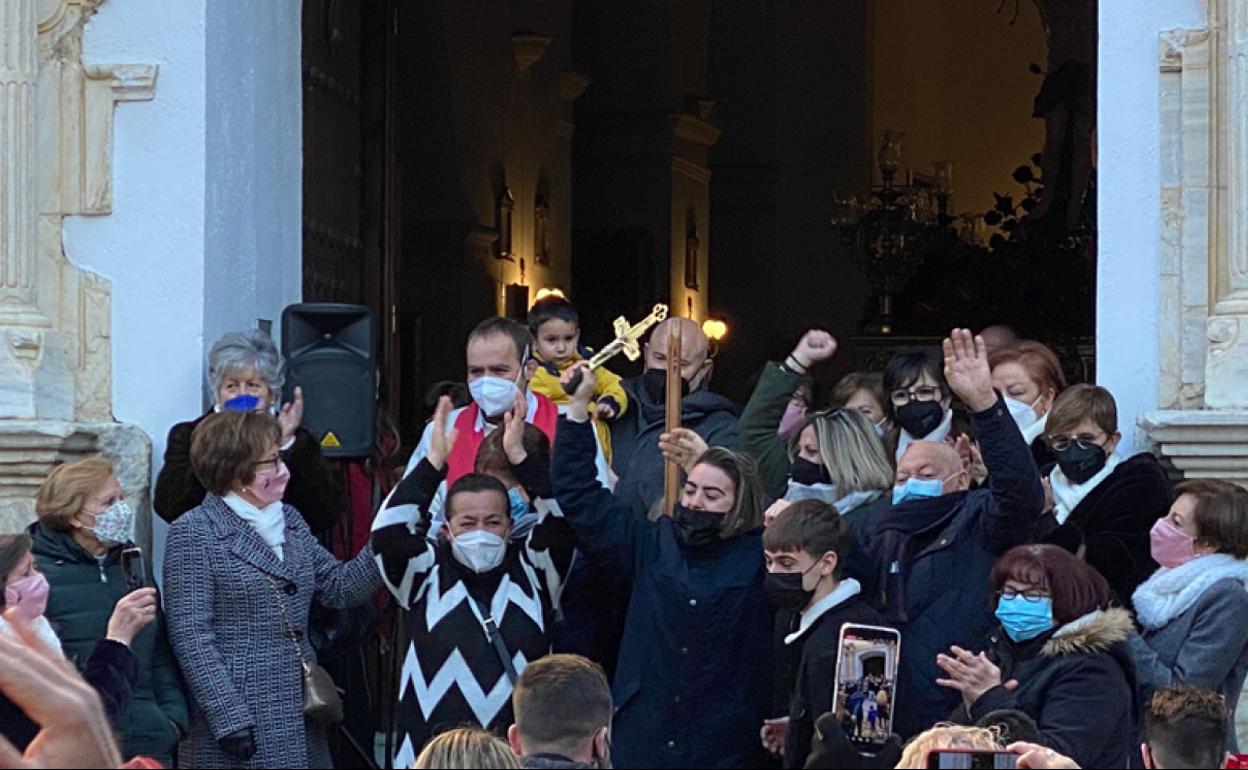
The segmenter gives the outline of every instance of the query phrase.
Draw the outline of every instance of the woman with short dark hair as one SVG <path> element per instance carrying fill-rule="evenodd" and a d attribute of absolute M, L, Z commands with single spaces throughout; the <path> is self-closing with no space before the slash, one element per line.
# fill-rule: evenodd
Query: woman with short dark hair
<path fill-rule="evenodd" d="M 178 519 L 170 529 L 166 547 L 164 581 L 170 640 L 196 706 L 182 760 L 192 767 L 330 767 L 330 758 L 324 728 L 303 715 L 304 668 L 318 659 L 307 635 L 309 610 L 313 601 L 336 610 L 364 604 L 382 587 L 369 546 L 348 563 L 341 563 L 320 545 L 297 510 L 282 502 L 290 476 L 279 450 L 283 431 L 275 418 L 257 411 L 227 411 L 205 417 L 191 436 L 189 460 L 208 493 L 201 504 Z"/>
<path fill-rule="evenodd" d="M 1191 685 L 1219 693 L 1233 716 L 1248 669 L 1248 547 L 1248 490 L 1223 480 L 1201 479 L 1184 482 L 1176 488 L 1177 497 L 1168 515 L 1156 523 L 1151 534 L 1151 554 L 1162 567 L 1135 591 L 1134 603 L 1141 632 L 1131 636 L 1131 647 L 1144 694 L 1176 684 Z M 1239 753 L 1233 723 L 1228 731 L 1228 752 Z"/>
<path fill-rule="evenodd" d="M 889 419 L 898 431 L 896 442 L 895 458 L 898 462 L 911 444 L 920 440 L 942 442 L 949 438 L 953 429 L 953 394 L 945 379 L 943 354 L 936 348 L 922 348 L 897 354 L 889 362 L 885 370 L 883 386 L 888 402 L 886 406 Z"/>
<path fill-rule="evenodd" d="M 974 654 L 957 646 L 936 659 L 946 676 L 937 683 L 962 693 L 963 703 L 954 716 L 957 721 L 971 725 L 995 710 L 1023 711 L 1036 722 L 1043 743 L 1078 762 L 1081 767 L 1128 767 L 1137 749 L 1139 703 L 1134 669 L 1127 640 L 1133 624 L 1127 611 L 1111 607 L 1109 586 L 1095 570 L 1064 550 L 1054 545 L 1023 545 L 1008 551 L 994 566 L 990 582 L 997 599 L 996 615 L 1001 627 L 988 638 L 984 651 Z"/>

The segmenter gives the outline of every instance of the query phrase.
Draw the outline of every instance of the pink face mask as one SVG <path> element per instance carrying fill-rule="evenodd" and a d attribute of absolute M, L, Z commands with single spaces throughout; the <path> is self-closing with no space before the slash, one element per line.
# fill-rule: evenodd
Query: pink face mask
<path fill-rule="evenodd" d="M 5 587 L 5 607 L 14 607 L 23 618 L 28 621 L 33 621 L 45 614 L 50 588 L 45 577 L 40 572 L 13 583 Z"/>
<path fill-rule="evenodd" d="M 1151 530 L 1150 536 L 1152 557 L 1162 566 L 1168 568 L 1177 568 L 1189 562 L 1195 558 L 1195 539 L 1163 518 L 1158 520 Z"/>
<path fill-rule="evenodd" d="M 257 473 L 248 488 L 261 504 L 261 507 L 275 503 L 282 500 L 288 483 L 290 479 L 290 472 L 283 461 L 276 472 L 267 468 Z"/>
<path fill-rule="evenodd" d="M 778 427 L 777 434 L 782 437 L 786 437 L 791 435 L 799 428 L 806 418 L 806 408 L 791 402 L 787 407 Z"/>

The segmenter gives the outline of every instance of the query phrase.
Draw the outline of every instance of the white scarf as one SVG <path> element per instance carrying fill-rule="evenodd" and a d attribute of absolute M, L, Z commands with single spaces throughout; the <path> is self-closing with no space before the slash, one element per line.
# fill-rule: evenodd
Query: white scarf
<path fill-rule="evenodd" d="M 1056 509 L 1056 517 L 1059 524 L 1063 524 L 1078 505 L 1102 482 L 1109 477 L 1123 460 L 1118 454 L 1114 453 L 1109 456 L 1103 469 L 1083 484 L 1075 484 L 1068 479 L 1059 467 L 1055 467 L 1049 477 L 1050 484 Z"/>
<path fill-rule="evenodd" d="M 922 438 L 916 438 L 904 429 L 900 430 L 895 458 L 899 462 L 910 445 L 917 441 L 929 441 L 937 443 L 942 443 L 947 439 L 952 430 L 953 410 L 945 410 L 945 415 L 941 424 L 929 434 Z"/>
<path fill-rule="evenodd" d="M 282 501 L 277 501 L 260 509 L 235 493 L 231 492 L 222 499 L 238 517 L 247 522 L 273 551 L 280 562 L 284 559 L 283 549 L 286 525 Z"/>
<path fill-rule="evenodd" d="M 818 619 L 836 607 L 861 593 L 861 584 L 856 580 L 851 578 L 843 581 L 828 595 L 801 613 L 801 619 L 799 629 L 785 638 L 785 644 L 790 645 L 805 635 Z"/>
<path fill-rule="evenodd" d="M 1047 413 L 1040 418 L 1025 429 L 1021 431 L 1026 442 L 1029 446 L 1046 431 L 1050 413 Z"/>
<path fill-rule="evenodd" d="M 30 622 L 30 627 L 42 643 L 63 658 L 64 652 L 59 639 L 46 617 L 42 615 Z M 16 638 L 16 632 L 4 618 L 0 616 L 0 634 Z"/>
<path fill-rule="evenodd" d="M 1218 553 L 1198 557 L 1176 568 L 1160 568 L 1136 590 L 1133 600 L 1139 622 L 1146 628 L 1152 630 L 1162 627 L 1191 608 L 1204 592 L 1216 582 L 1230 578 L 1240 581 L 1248 589 L 1248 563 L 1227 554 Z"/>

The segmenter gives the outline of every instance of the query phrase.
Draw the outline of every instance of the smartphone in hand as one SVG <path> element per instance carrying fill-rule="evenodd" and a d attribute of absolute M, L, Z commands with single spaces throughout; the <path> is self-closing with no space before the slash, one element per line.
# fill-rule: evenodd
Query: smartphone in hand
<path fill-rule="evenodd" d="M 891 628 L 852 624 L 842 626 L 835 680 L 834 709 L 851 744 L 861 752 L 877 752 L 887 741 L 892 732 L 900 651 L 900 632 Z"/>
<path fill-rule="evenodd" d="M 143 552 L 140 547 L 135 546 L 123 550 L 121 554 L 121 565 L 126 585 L 127 594 L 147 586 L 146 567 Z"/>

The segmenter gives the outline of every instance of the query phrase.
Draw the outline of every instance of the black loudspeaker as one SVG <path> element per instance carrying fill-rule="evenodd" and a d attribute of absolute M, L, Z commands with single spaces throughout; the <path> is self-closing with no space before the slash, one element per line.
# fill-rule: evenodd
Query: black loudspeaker
<path fill-rule="evenodd" d="M 319 441 L 325 456 L 333 458 L 368 457 L 374 452 L 376 395 L 375 326 L 372 311 L 364 306 L 328 303 L 305 303 L 288 306 L 282 313 L 282 345 L 287 367 L 284 399 L 289 402 L 296 386 L 302 387 L 305 406 L 302 425 Z"/>

